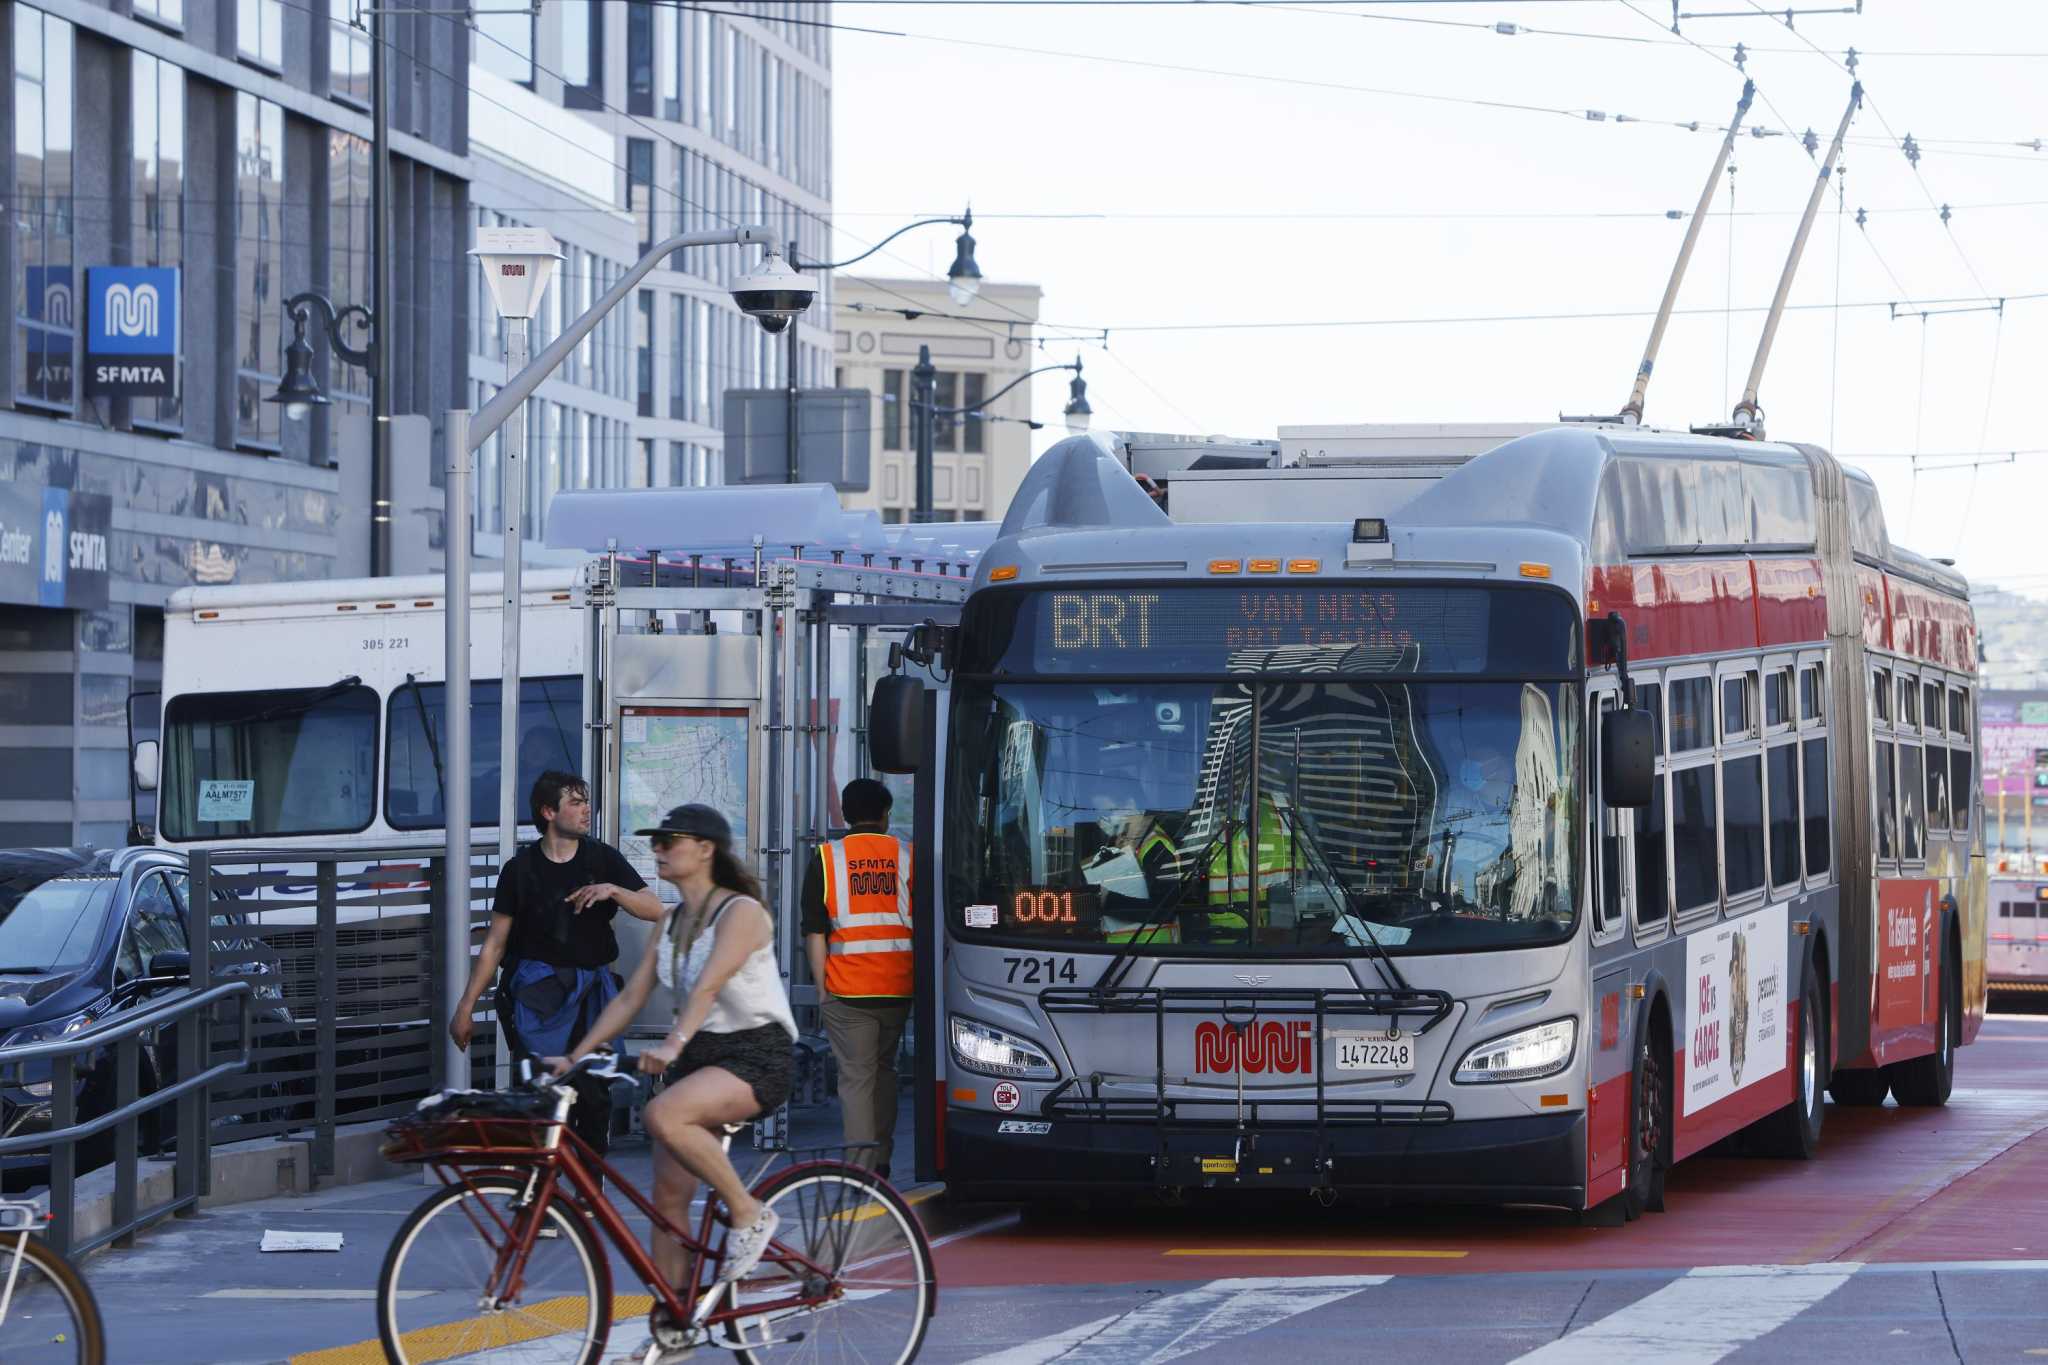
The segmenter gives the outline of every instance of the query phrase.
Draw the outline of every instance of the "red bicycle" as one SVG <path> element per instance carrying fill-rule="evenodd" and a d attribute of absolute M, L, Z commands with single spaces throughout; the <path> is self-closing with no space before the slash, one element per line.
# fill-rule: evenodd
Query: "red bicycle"
<path fill-rule="evenodd" d="M 760 1179 L 753 1192 L 782 1218 L 779 1232 L 757 1268 L 741 1281 L 721 1282 L 725 1220 L 708 1193 L 695 1235 L 673 1223 L 567 1127 L 578 1076 L 617 1077 L 609 1058 L 591 1057 L 559 1079 L 540 1079 L 512 1091 L 445 1095 L 392 1127 L 387 1157 L 430 1166 L 444 1182 L 405 1219 L 385 1258 L 377 1294 L 378 1331 L 393 1362 L 484 1361 L 522 1365 L 597 1365 L 615 1319 L 646 1316 L 651 1340 L 639 1358 L 651 1363 L 696 1346 L 730 1349 L 743 1361 L 837 1361 L 903 1365 L 916 1357 L 937 1299 L 930 1247 L 916 1215 L 899 1193 L 871 1171 L 834 1159 L 799 1160 Z M 685 1289 L 669 1287 L 605 1190 L 607 1182 L 687 1254 Z M 615 1296 L 606 1240 L 648 1292 Z"/>

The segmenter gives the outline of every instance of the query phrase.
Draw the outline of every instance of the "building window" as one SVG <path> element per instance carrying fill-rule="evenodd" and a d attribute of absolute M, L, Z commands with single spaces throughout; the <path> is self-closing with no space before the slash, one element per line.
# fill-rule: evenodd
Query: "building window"
<path fill-rule="evenodd" d="M 652 290 L 643 289 L 638 292 L 635 332 L 637 363 L 637 415 L 652 417 L 654 413 L 654 366 L 655 296 Z"/>
<path fill-rule="evenodd" d="M 284 320 L 282 311 L 284 158 L 283 109 L 246 93 L 237 93 L 235 253 L 237 412 L 237 442 L 275 449 L 280 444 L 279 405 L 263 402 L 281 378 Z"/>
<path fill-rule="evenodd" d="M 535 18 L 527 9 L 500 8 L 476 11 L 472 21 L 478 38 L 473 47 L 475 64 L 504 79 L 531 87 L 533 81 L 533 33 Z"/>
<path fill-rule="evenodd" d="M 882 446 L 885 451 L 898 451 L 903 449 L 903 438 L 905 371 L 898 369 L 885 369 L 883 373 L 882 414 Z"/>
<path fill-rule="evenodd" d="M 628 22 L 627 48 L 628 114 L 653 116 L 655 110 L 655 67 L 659 52 L 654 34 L 655 6 L 648 0 L 631 0 L 627 8 Z"/>
<path fill-rule="evenodd" d="M 23 400 L 69 409 L 74 402 L 75 290 L 74 286 L 72 172 L 74 133 L 73 27 L 68 23 L 17 3 L 13 8 L 16 226 L 15 306 L 17 338 L 14 391 Z"/>
<path fill-rule="evenodd" d="M 237 47 L 239 57 L 276 69 L 281 69 L 283 64 L 282 46 L 283 0 L 237 0 Z"/>
<path fill-rule="evenodd" d="M 638 230 L 639 251 L 643 255 L 653 246 L 655 232 L 655 216 L 652 198 L 654 179 L 654 143 L 647 139 L 629 138 L 627 142 L 627 209 L 634 219 Z"/>
<path fill-rule="evenodd" d="M 371 102 L 370 71 L 370 42 L 366 29 L 351 22 L 351 0 L 330 0 L 329 29 L 329 93 L 332 98 L 367 108 Z"/>
<path fill-rule="evenodd" d="M 183 0 L 134 0 L 133 11 L 137 17 L 149 19 L 168 27 L 183 28 Z"/>
<path fill-rule="evenodd" d="M 680 35 L 682 27 L 681 12 L 677 7 L 667 4 L 655 4 L 654 9 L 654 61 L 659 100 L 658 113 L 664 120 L 675 121 L 681 120 L 680 77 L 683 54 Z"/>
<path fill-rule="evenodd" d="M 176 65 L 132 50 L 131 63 L 134 170 L 134 239 L 136 264 L 174 268 L 182 263 L 185 140 L 184 71 Z M 179 397 L 134 399 L 133 417 L 135 421 L 176 428 L 182 418 Z"/>
<path fill-rule="evenodd" d="M 371 270 L 371 145 L 366 139 L 330 129 L 328 165 L 328 297 L 338 309 L 353 305 L 374 306 Z M 367 411 L 369 375 L 329 349 L 327 394 L 336 404 L 353 404 Z M 360 350 L 369 343 L 370 334 L 356 326 L 343 333 L 350 345 Z"/>
<path fill-rule="evenodd" d="M 962 405 L 968 409 L 962 425 L 962 451 L 971 454 L 984 453 L 984 420 L 981 412 L 986 388 L 986 376 L 979 373 L 967 373 L 962 376 Z"/>
<path fill-rule="evenodd" d="M 556 6 L 563 17 L 562 71 L 565 108 L 600 109 L 604 103 L 603 20 L 607 7 L 599 2 Z"/>

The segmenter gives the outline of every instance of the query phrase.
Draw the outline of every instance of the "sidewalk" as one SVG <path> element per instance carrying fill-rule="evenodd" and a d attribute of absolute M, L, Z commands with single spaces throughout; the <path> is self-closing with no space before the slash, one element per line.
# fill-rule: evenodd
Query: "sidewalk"
<path fill-rule="evenodd" d="M 386 1248 L 399 1225 L 426 1194 L 422 1172 L 410 1171 L 399 1177 L 209 1209 L 190 1218 L 169 1220 L 142 1234 L 133 1250 L 107 1250 L 84 1265 L 109 1327 L 109 1359 L 168 1365 L 237 1365 L 289 1361 L 318 1365 L 381 1361 L 381 1351 L 336 1351 L 375 1338 L 374 1293 Z M 894 1169 L 900 1187 L 926 1217 L 943 1213 L 943 1201 L 932 1202 L 942 1186 L 912 1187 L 911 1106 L 907 1088 L 902 1095 Z M 792 1109 L 791 1149 L 837 1146 L 840 1139 L 837 1103 Z M 341 1233 L 343 1246 L 337 1253 L 262 1253 L 259 1249 L 265 1230 Z M 643 1134 L 616 1139 L 607 1159 L 623 1177 L 644 1189 L 651 1185 L 652 1153 Z M 735 1164 L 749 1176 L 789 1160 L 787 1156 L 754 1151 L 748 1131 L 734 1141 Z M 646 1220 L 627 1208 L 628 1224 L 644 1236 Z M 615 1257 L 615 1273 L 630 1275 Z"/>

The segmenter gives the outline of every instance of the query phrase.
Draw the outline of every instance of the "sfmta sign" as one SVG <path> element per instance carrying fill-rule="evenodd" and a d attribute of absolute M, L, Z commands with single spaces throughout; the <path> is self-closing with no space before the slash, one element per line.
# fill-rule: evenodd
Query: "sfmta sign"
<path fill-rule="evenodd" d="M 172 397 L 176 392 L 178 360 L 179 271 L 175 268 L 129 267 L 97 267 L 87 271 L 88 315 L 85 392 L 92 397 Z"/>

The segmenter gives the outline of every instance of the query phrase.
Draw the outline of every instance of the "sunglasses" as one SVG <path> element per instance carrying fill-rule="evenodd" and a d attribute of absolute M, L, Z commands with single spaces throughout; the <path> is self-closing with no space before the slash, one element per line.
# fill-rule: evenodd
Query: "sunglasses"
<path fill-rule="evenodd" d="M 667 833 L 650 836 L 650 847 L 657 851 L 664 851 L 685 839 L 698 839 L 694 836 L 672 833 Z M 697 840 L 701 842 L 710 842 L 705 840 Z"/>

